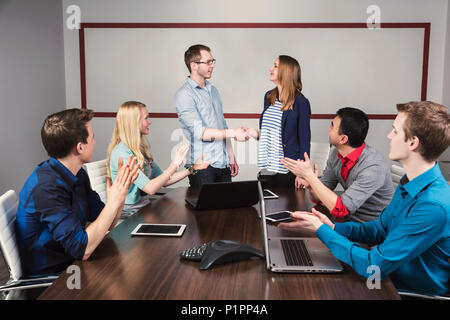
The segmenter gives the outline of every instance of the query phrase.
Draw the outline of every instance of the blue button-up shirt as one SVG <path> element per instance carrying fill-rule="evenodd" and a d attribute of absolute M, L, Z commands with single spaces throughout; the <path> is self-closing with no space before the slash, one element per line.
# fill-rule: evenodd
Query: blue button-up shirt
<path fill-rule="evenodd" d="M 89 178 L 84 169 L 80 169 L 75 177 L 58 159 L 51 158 L 38 165 L 28 179 L 19 194 L 19 202 L 16 220 L 16 234 L 22 265 L 22 271 L 24 275 L 38 275 L 54 273 L 58 273 L 64 270 L 76 259 L 80 260 L 84 255 L 88 240 L 88 236 L 85 230 L 87 221 L 94 221 L 105 206 L 97 193 L 91 189 Z"/>
<path fill-rule="evenodd" d="M 426 294 L 432 294 L 437 295 L 446 293 L 449 287 L 450 267 L 450 188 L 437 165 L 410 181 L 404 176 L 394 194 L 392 201 L 382 212 L 377 220 L 361 224 L 352 222 L 336 224 L 334 232 L 328 225 L 323 225 L 317 230 L 317 235 L 330 249 L 337 258 L 353 267 L 361 275 L 366 277 L 373 276 L 373 269 L 368 266 L 378 266 L 382 277 L 388 274 L 398 288 Z M 362 242 L 376 245 L 370 250 L 363 249 L 352 241 Z"/>
<path fill-rule="evenodd" d="M 190 144 L 190 149 L 186 159 L 186 165 L 191 165 L 195 163 L 195 160 L 205 155 L 204 160 L 210 162 L 212 167 L 219 168 L 223 168 L 227 167 L 229 163 L 227 155 L 225 140 L 205 141 L 201 139 L 206 128 L 221 129 L 228 129 L 223 113 L 222 104 L 218 90 L 207 81 L 205 81 L 205 87 L 202 87 L 193 80 L 188 77 L 186 82 L 177 92 L 175 96 L 174 102 L 180 125 L 186 138 Z"/>

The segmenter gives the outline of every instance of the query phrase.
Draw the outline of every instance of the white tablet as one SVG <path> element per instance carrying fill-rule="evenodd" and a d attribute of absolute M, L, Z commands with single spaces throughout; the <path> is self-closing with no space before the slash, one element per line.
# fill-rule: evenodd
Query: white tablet
<path fill-rule="evenodd" d="M 178 237 L 182 235 L 186 227 L 186 224 L 140 224 L 132 231 L 131 235 L 140 236 L 174 236 Z"/>
<path fill-rule="evenodd" d="M 280 197 L 268 189 L 264 189 L 263 192 L 264 199 L 276 199 Z"/>

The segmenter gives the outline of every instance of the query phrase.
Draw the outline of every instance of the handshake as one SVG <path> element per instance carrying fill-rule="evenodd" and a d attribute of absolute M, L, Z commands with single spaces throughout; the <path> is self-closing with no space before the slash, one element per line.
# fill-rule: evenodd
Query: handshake
<path fill-rule="evenodd" d="M 251 137 L 255 139 L 259 139 L 259 132 L 257 129 L 242 127 L 238 127 L 240 128 L 232 129 L 227 129 L 229 130 L 231 134 L 229 136 L 227 133 L 227 137 L 231 137 L 240 142 L 244 142 L 248 140 Z"/>

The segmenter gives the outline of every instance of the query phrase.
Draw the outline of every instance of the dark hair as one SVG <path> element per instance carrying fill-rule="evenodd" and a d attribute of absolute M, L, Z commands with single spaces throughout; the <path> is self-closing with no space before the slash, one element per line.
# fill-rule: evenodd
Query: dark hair
<path fill-rule="evenodd" d="M 45 149 L 50 157 L 59 158 L 64 158 L 75 148 L 78 142 L 87 143 L 88 131 L 86 125 L 92 118 L 93 114 L 92 110 L 74 108 L 61 111 L 48 116 L 44 122 L 41 131 L 41 138 Z"/>
<path fill-rule="evenodd" d="M 366 113 L 359 109 L 349 107 L 345 107 L 338 110 L 336 115 L 340 117 L 341 121 L 339 130 L 339 134 L 347 135 L 350 146 L 355 148 L 360 146 L 363 144 L 368 132 L 369 126 L 369 122 L 368 117 Z"/>
<path fill-rule="evenodd" d="M 403 128 L 405 135 L 405 141 L 416 136 L 419 140 L 419 145 L 418 152 L 424 159 L 430 162 L 437 160 L 440 155 L 450 146 L 450 116 L 447 107 L 430 101 L 412 101 L 407 103 L 397 104 L 397 111 L 406 113 L 407 117 L 404 123 Z"/>
<path fill-rule="evenodd" d="M 190 73 L 192 71 L 191 70 L 190 66 L 191 62 L 197 61 L 201 58 L 201 54 L 200 51 L 204 50 L 209 52 L 211 51 L 209 47 L 208 47 L 204 45 L 198 44 L 192 46 L 188 48 L 184 55 L 184 57 L 185 63 Z"/>

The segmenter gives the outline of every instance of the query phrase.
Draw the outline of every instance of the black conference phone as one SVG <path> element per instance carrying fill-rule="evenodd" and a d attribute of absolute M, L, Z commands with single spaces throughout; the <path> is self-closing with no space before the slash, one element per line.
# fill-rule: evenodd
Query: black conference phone
<path fill-rule="evenodd" d="M 200 261 L 199 270 L 205 270 L 209 268 L 214 264 L 221 264 L 235 261 L 239 261 L 257 258 L 265 259 L 263 252 L 239 242 L 228 240 L 214 240 L 206 243 L 198 247 L 191 248 L 183 251 L 180 255 L 182 259 L 196 261 Z"/>

